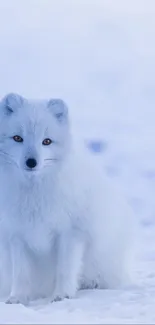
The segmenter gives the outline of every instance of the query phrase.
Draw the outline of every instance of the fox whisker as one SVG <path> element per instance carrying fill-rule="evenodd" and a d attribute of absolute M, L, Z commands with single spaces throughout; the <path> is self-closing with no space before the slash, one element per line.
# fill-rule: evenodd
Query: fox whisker
<path fill-rule="evenodd" d="M 45 159 L 45 161 L 58 161 L 58 159 L 56 158 L 48 158 L 50 159 Z"/>
<path fill-rule="evenodd" d="M 11 165 L 12 164 L 16 165 L 18 168 L 18 165 L 14 160 L 12 156 L 4 151 L 0 150 L 0 156 L 3 157 L 6 163 Z"/>

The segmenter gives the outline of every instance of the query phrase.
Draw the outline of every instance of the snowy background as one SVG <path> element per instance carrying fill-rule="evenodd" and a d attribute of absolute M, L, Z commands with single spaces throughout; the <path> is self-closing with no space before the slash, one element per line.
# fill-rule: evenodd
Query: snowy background
<path fill-rule="evenodd" d="M 75 300 L 49 304 L 45 302 L 39 302 L 28 308 L 21 306 L 10 306 L 0 303 L 0 323 L 106 323 L 155 323 L 155 202 L 154 198 L 155 182 L 155 42 L 155 0 L 150 0 L 0 0 L 0 97 L 11 91 L 18 92 L 24 96 L 40 98 L 49 97 L 62 97 L 69 104 L 73 128 L 102 163 L 109 176 L 115 178 L 122 186 L 139 219 L 141 234 L 141 250 L 136 271 L 138 279 L 137 283 L 138 287 L 125 291 L 88 291 L 80 292 Z"/>

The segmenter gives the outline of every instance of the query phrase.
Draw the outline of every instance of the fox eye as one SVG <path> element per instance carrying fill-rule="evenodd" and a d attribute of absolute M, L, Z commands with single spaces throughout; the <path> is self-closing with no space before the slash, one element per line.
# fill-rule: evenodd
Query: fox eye
<path fill-rule="evenodd" d="M 14 135 L 16 136 L 13 136 L 13 140 L 17 142 L 23 142 L 23 138 L 18 135 Z"/>
<path fill-rule="evenodd" d="M 47 138 L 43 140 L 42 144 L 45 145 L 50 145 L 53 141 L 51 139 Z"/>

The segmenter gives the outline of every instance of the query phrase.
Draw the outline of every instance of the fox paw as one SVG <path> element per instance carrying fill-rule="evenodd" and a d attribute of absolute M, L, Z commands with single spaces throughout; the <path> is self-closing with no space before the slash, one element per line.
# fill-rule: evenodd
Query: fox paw
<path fill-rule="evenodd" d="M 20 297 L 14 296 L 11 295 L 6 301 L 5 303 L 8 304 L 17 304 L 28 305 L 28 301 L 29 302 L 27 297 L 21 296 Z"/>
<path fill-rule="evenodd" d="M 51 302 L 56 302 L 61 301 L 65 299 L 71 299 L 74 297 L 72 295 L 64 294 L 57 294 L 53 295 L 53 296 L 51 300 Z"/>

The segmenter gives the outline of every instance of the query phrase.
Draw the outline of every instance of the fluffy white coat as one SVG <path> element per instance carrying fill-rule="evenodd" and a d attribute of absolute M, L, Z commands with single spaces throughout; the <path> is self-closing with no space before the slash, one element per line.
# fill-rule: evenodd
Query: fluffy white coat
<path fill-rule="evenodd" d="M 132 212 L 120 194 L 118 188 L 114 188 L 95 162 L 93 157 L 79 147 L 78 141 L 72 141 L 66 104 L 61 100 L 39 101 L 27 100 L 16 94 L 9 94 L 0 102 L 0 257 L 0 293 L 8 295 L 7 303 L 28 303 L 29 300 L 47 296 L 51 297 L 52 301 L 75 296 L 77 290 L 81 288 L 115 288 L 126 285 L 128 281 L 131 267 L 130 260 L 132 224 Z M 37 167 L 29 170 L 26 166 L 26 161 L 30 158 L 36 159 Z M 43 146 L 43 140 L 48 138 L 52 140 L 51 145 Z M 14 135 L 20 136 L 23 141 L 19 142 L 14 141 Z"/>

